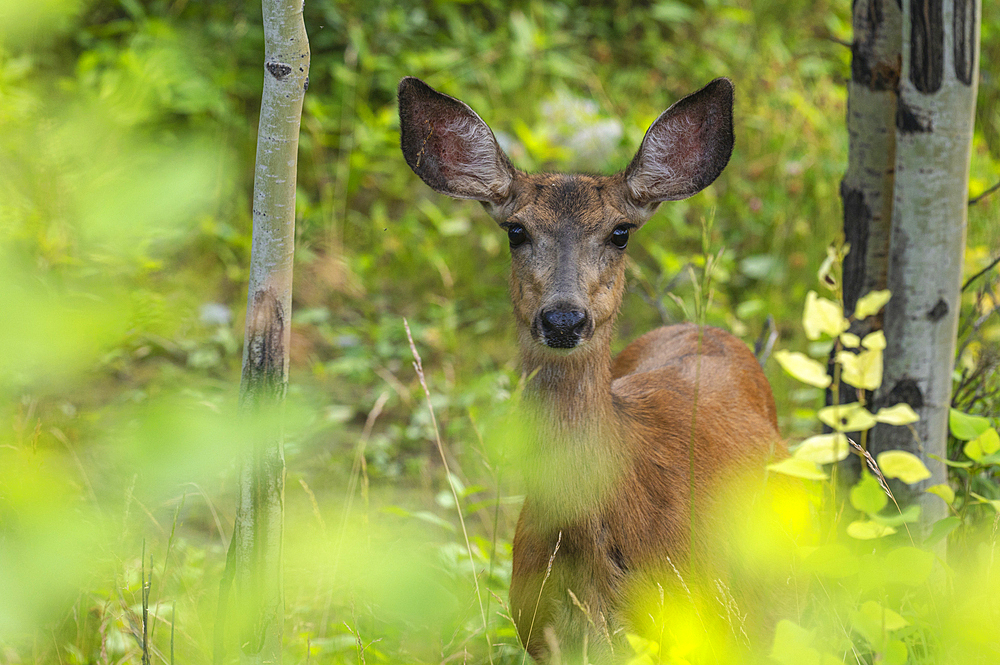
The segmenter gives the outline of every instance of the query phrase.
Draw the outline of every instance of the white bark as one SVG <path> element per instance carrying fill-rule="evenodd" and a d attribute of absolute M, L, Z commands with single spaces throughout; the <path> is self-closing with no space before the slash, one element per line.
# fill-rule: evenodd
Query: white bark
<path fill-rule="evenodd" d="M 859 297 L 871 291 L 885 289 L 896 153 L 895 121 L 900 70 L 901 36 L 901 12 L 895 0 L 856 0 L 853 9 L 852 75 L 848 85 L 847 127 L 849 136 L 849 162 L 841 187 L 844 210 L 845 239 L 852 247 L 844 262 L 844 304 L 846 312 L 852 312 Z"/>
<path fill-rule="evenodd" d="M 248 442 L 240 458 L 237 516 L 223 583 L 216 640 L 216 661 L 222 658 L 226 612 L 231 606 L 243 663 L 280 663 L 284 615 L 282 560 L 284 461 L 280 415 L 287 384 L 290 332 L 295 220 L 295 195 L 298 139 L 303 101 L 308 82 L 310 52 L 302 14 L 302 0 L 263 0 L 265 47 L 264 82 L 258 136 L 253 203 L 253 233 L 240 404 Z M 227 607 L 230 583 L 234 592 L 233 603 Z"/>
<path fill-rule="evenodd" d="M 934 475 L 913 488 L 922 507 L 925 526 L 944 516 L 947 508 L 937 497 L 920 492 L 928 486 L 948 481 L 945 465 L 929 456 L 945 457 L 967 219 L 968 174 L 978 74 L 980 0 L 907 0 L 903 2 L 903 62 L 897 119 L 895 180 L 888 283 L 893 295 L 885 313 L 886 348 L 883 383 L 877 401 L 881 406 L 907 402 L 920 414 L 916 439 L 906 427 L 881 427 L 873 436 L 873 452 L 900 448 L 918 454 Z"/>

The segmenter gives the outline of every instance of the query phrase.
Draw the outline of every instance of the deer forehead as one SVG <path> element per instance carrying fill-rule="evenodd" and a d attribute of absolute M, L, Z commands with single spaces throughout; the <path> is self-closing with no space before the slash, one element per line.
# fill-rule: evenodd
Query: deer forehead
<path fill-rule="evenodd" d="M 520 176 L 515 186 L 515 193 L 505 221 L 523 224 L 532 234 L 561 235 L 569 234 L 581 239 L 594 234 L 606 235 L 617 225 L 629 220 L 629 210 L 619 178 L 573 174 L 536 174 Z"/>

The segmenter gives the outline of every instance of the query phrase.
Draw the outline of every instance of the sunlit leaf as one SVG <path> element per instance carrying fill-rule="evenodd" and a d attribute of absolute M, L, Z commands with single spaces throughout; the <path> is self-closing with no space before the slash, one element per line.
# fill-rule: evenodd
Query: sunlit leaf
<path fill-rule="evenodd" d="M 888 498 L 877 479 L 865 471 L 862 478 L 850 491 L 850 500 L 853 507 L 862 512 L 873 514 L 878 512 L 888 503 Z"/>
<path fill-rule="evenodd" d="M 1000 450 L 1000 436 L 995 428 L 989 428 L 981 434 L 964 445 L 963 450 L 969 458 L 978 461 Z"/>
<path fill-rule="evenodd" d="M 950 430 L 953 436 L 960 440 L 972 440 L 984 433 L 991 425 L 989 419 L 981 416 L 977 416 L 965 413 L 955 409 L 951 409 L 949 416 L 949 424 Z"/>
<path fill-rule="evenodd" d="M 811 480 L 826 480 L 829 476 L 824 472 L 813 462 L 806 459 L 791 457 L 767 466 L 768 470 L 795 477 Z"/>
<path fill-rule="evenodd" d="M 840 335 L 840 340 L 843 345 L 848 348 L 858 348 L 861 344 L 861 340 L 859 336 L 853 333 L 845 332 Z"/>
<path fill-rule="evenodd" d="M 809 437 L 798 445 L 793 453 L 794 458 L 811 461 L 816 464 L 828 464 L 840 461 L 846 458 L 849 453 L 849 445 L 846 436 L 840 432 Z"/>
<path fill-rule="evenodd" d="M 834 269 L 840 265 L 844 256 L 849 249 L 849 244 L 845 243 L 840 249 L 832 245 L 827 247 L 827 255 L 817 272 L 818 279 L 822 285 L 831 290 L 836 290 L 838 282 L 833 273 Z"/>
<path fill-rule="evenodd" d="M 872 350 L 884 350 L 886 347 L 886 341 L 884 333 L 882 330 L 878 330 L 865 336 L 861 342 L 861 344 L 864 348 Z"/>
<path fill-rule="evenodd" d="M 877 421 L 874 416 L 858 402 L 825 407 L 818 412 L 818 418 L 826 425 L 840 432 L 864 431 L 874 427 Z"/>
<path fill-rule="evenodd" d="M 843 315 L 841 307 L 836 303 L 824 298 L 820 298 L 815 291 L 808 291 L 803 316 L 803 328 L 807 338 L 814 341 L 824 335 L 831 337 L 836 337 L 848 328 L 849 324 Z"/>
<path fill-rule="evenodd" d="M 841 379 L 846 383 L 857 388 L 869 390 L 874 390 L 880 386 L 882 379 L 882 354 L 880 350 L 867 350 L 858 354 L 847 351 L 840 351 L 835 358 L 842 365 Z"/>
<path fill-rule="evenodd" d="M 780 350 L 773 355 L 786 372 L 801 382 L 820 388 L 827 388 L 833 379 L 826 373 L 826 369 L 823 365 L 799 352 L 790 352 L 786 350 Z"/>
<path fill-rule="evenodd" d="M 847 526 L 846 533 L 852 537 L 861 540 L 869 540 L 878 538 L 895 533 L 896 531 L 893 527 L 887 526 L 871 521 L 855 521 Z"/>
<path fill-rule="evenodd" d="M 918 457 L 909 452 L 897 450 L 881 452 L 877 458 L 877 462 L 883 474 L 888 478 L 897 478 L 908 484 L 915 483 L 930 477 L 932 474 Z"/>
<path fill-rule="evenodd" d="M 908 651 L 906 645 L 902 640 L 897 639 L 893 639 L 887 641 L 882 652 L 882 660 L 880 665 L 905 665 L 908 657 Z"/>
<path fill-rule="evenodd" d="M 918 421 L 919 417 L 909 404 L 901 403 L 890 407 L 882 408 L 873 415 L 876 421 L 892 425 L 906 425 Z"/>
<path fill-rule="evenodd" d="M 947 504 L 951 505 L 956 497 L 954 491 L 948 484 L 936 484 L 926 489 L 925 491 L 938 496 L 944 500 Z"/>
<path fill-rule="evenodd" d="M 770 654 L 771 660 L 782 665 L 843 665 L 843 661 L 836 658 L 827 653 L 822 653 L 812 646 L 815 636 L 815 630 L 808 630 L 788 620 L 781 620 L 775 628 L 775 635 Z"/>
<path fill-rule="evenodd" d="M 886 631 L 892 631 L 900 629 L 910 625 L 910 622 L 897 613 L 887 608 L 882 607 L 876 601 L 867 601 L 860 606 L 859 612 Z"/>
<path fill-rule="evenodd" d="M 857 300 L 855 311 L 855 318 L 861 320 L 878 313 L 885 305 L 889 300 L 892 293 L 888 290 L 871 291 Z"/>

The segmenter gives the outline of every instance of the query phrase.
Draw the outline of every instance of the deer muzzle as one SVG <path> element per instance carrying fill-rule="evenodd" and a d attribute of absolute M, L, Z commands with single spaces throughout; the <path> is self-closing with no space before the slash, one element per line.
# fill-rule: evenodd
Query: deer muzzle
<path fill-rule="evenodd" d="M 580 342 L 589 339 L 593 333 L 592 319 L 587 312 L 576 308 L 571 305 L 562 304 L 541 310 L 536 318 L 535 326 L 536 338 L 550 348 L 565 349 L 575 348 Z"/>

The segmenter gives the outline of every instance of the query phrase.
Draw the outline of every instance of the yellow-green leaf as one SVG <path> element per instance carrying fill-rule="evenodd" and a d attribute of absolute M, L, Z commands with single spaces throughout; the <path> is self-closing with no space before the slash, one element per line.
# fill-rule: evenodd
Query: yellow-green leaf
<path fill-rule="evenodd" d="M 989 428 L 977 437 L 966 443 L 963 449 L 966 455 L 971 459 L 977 461 L 1000 450 L 1000 436 L 995 428 Z"/>
<path fill-rule="evenodd" d="M 892 425 L 906 425 L 918 421 L 919 417 L 909 404 L 901 403 L 894 406 L 883 408 L 873 415 L 876 421 Z"/>
<path fill-rule="evenodd" d="M 840 351 L 835 359 L 842 365 L 841 379 L 846 383 L 857 388 L 862 388 L 868 390 L 875 390 L 881 384 L 882 376 L 882 354 L 880 350 L 869 350 L 856 354 L 846 351 Z"/>
<path fill-rule="evenodd" d="M 885 305 L 889 300 L 892 293 L 888 290 L 871 291 L 859 299 L 856 306 L 855 313 L 855 318 L 861 320 L 878 313 Z"/>
<path fill-rule="evenodd" d="M 952 488 L 946 484 L 936 484 L 926 489 L 925 491 L 938 496 L 944 500 L 948 505 L 952 504 L 955 498 L 955 494 Z"/>
<path fill-rule="evenodd" d="M 840 340 L 843 345 L 848 348 L 858 348 L 861 344 L 861 339 L 854 333 L 845 332 L 840 335 Z"/>
<path fill-rule="evenodd" d="M 887 608 L 884 608 L 874 601 L 867 601 L 860 607 L 860 612 L 887 631 L 892 631 L 900 629 L 910 625 L 910 622 L 895 612 Z"/>
<path fill-rule="evenodd" d="M 896 531 L 893 527 L 887 526 L 871 521 L 853 521 L 846 529 L 847 534 L 852 537 L 861 540 L 869 540 L 878 538 L 895 533 Z"/>
<path fill-rule="evenodd" d="M 880 453 L 877 458 L 877 462 L 884 476 L 891 478 L 897 478 L 908 484 L 912 484 L 931 477 L 931 473 L 917 456 L 905 451 L 893 450 Z"/>
<path fill-rule="evenodd" d="M 860 403 L 855 402 L 850 404 L 838 405 L 833 405 L 825 407 L 818 412 L 818 416 L 821 422 L 835 430 L 842 432 L 864 431 L 874 427 L 877 421 Z"/>
<path fill-rule="evenodd" d="M 971 440 L 976 438 L 990 428 L 990 422 L 987 418 L 964 413 L 955 409 L 951 409 L 949 417 L 949 425 L 951 433 L 957 438 L 961 440 Z"/>
<path fill-rule="evenodd" d="M 786 372 L 799 381 L 821 388 L 827 388 L 833 379 L 826 373 L 826 369 L 823 365 L 799 352 L 790 352 L 786 350 L 780 350 L 773 355 Z"/>
<path fill-rule="evenodd" d="M 803 316 L 803 328 L 807 338 L 811 340 L 819 339 L 823 334 L 832 337 L 836 337 L 848 328 L 849 324 L 844 317 L 840 306 L 832 301 L 819 297 L 815 291 L 808 291 Z"/>
<path fill-rule="evenodd" d="M 779 462 L 768 465 L 766 469 L 776 472 L 795 477 L 811 480 L 826 480 L 828 477 L 815 463 L 809 460 L 794 457 L 790 457 Z"/>
<path fill-rule="evenodd" d="M 884 350 L 886 347 L 886 339 L 883 330 L 879 330 L 865 336 L 861 343 L 864 348 L 872 350 Z"/>
<path fill-rule="evenodd" d="M 840 433 L 827 434 L 812 436 L 801 442 L 794 452 L 793 457 L 798 459 L 807 460 L 816 464 L 828 464 L 840 461 L 846 458 L 849 453 L 849 446 L 846 435 Z"/>

